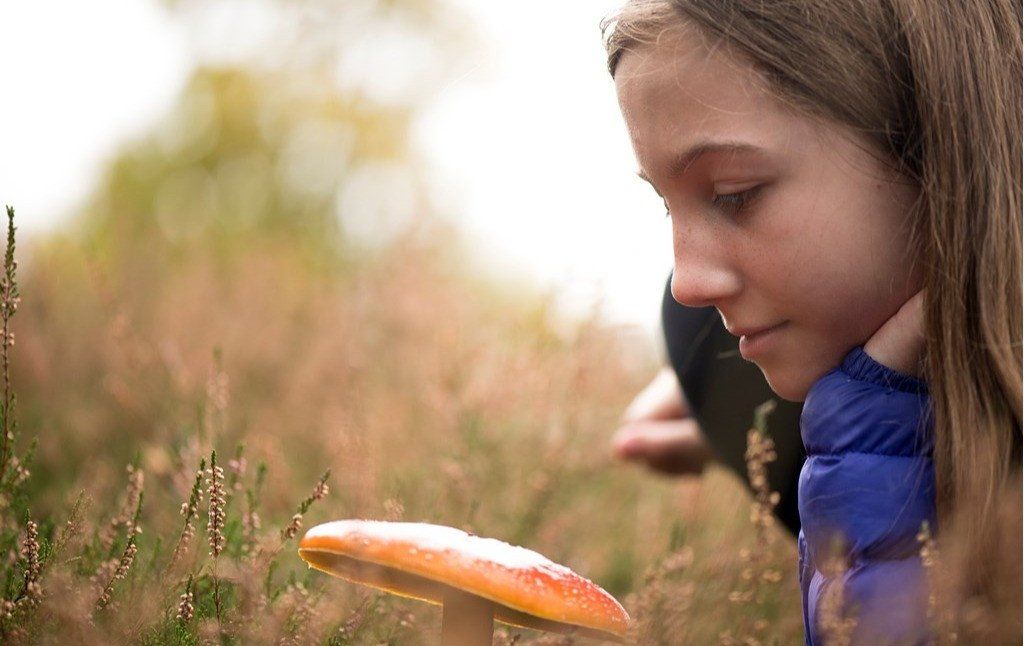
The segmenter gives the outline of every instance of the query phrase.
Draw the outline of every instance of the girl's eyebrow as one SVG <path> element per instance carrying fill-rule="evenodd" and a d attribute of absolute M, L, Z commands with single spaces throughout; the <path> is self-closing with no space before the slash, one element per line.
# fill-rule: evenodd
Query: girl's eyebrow
<path fill-rule="evenodd" d="M 717 154 L 726 152 L 739 153 L 768 153 L 765 149 L 743 141 L 724 141 L 704 140 L 691 146 L 678 155 L 674 156 L 668 167 L 668 177 L 674 178 L 684 173 L 690 165 L 694 163 L 705 154 Z M 643 180 L 653 185 L 652 179 L 642 170 L 638 170 L 637 175 Z"/>

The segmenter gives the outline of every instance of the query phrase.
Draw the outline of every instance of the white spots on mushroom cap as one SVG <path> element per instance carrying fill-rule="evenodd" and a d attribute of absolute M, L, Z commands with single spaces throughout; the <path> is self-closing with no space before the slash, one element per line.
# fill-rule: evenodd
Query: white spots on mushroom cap
<path fill-rule="evenodd" d="M 543 569 L 556 576 L 579 577 L 567 567 L 554 563 L 542 555 L 526 548 L 511 545 L 500 540 L 475 536 L 455 528 L 425 523 L 360 520 L 342 520 L 320 524 L 307 531 L 306 537 L 329 536 L 339 537 L 348 536 L 359 536 L 363 545 L 368 545 L 371 540 L 385 542 L 403 542 L 417 545 L 408 551 L 414 555 L 419 551 L 424 551 L 423 559 L 432 559 L 431 551 L 438 552 L 454 550 L 464 556 L 493 563 L 511 569 Z"/>

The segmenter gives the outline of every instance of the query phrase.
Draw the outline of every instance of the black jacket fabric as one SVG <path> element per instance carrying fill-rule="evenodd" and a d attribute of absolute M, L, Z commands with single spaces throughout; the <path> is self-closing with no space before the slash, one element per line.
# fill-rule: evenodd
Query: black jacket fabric
<path fill-rule="evenodd" d="M 662 305 L 662 326 L 669 361 L 679 379 L 691 408 L 718 460 L 749 484 L 744 456 L 747 431 L 753 426 L 754 408 L 770 399 L 777 401 L 776 409 L 768 418 L 768 430 L 775 444 L 777 459 L 768 465 L 769 486 L 781 496 L 775 512 L 780 521 L 795 535 L 800 529 L 797 501 L 797 482 L 805 457 L 799 424 L 802 404 L 784 401 L 772 392 L 758 366 L 744 360 L 739 354 L 738 340 L 727 331 L 714 307 L 692 308 L 678 304 L 671 295 L 669 279 L 665 289 Z"/>

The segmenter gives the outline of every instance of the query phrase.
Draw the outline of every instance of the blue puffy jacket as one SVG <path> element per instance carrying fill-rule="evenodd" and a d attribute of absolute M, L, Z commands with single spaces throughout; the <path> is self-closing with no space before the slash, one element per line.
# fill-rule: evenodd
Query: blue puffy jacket
<path fill-rule="evenodd" d="M 831 628 L 822 624 L 823 615 L 854 617 L 853 639 L 854 644 L 927 643 L 930 631 L 926 617 L 928 591 L 917 538 L 924 520 L 935 528 L 935 494 L 932 455 L 932 415 L 926 383 L 884 367 L 858 347 L 847 354 L 840 365 L 819 379 L 807 394 L 801 418 L 801 434 L 808 455 L 799 480 L 799 509 L 802 528 L 798 539 L 806 644 L 825 644 Z M 838 536 L 845 561 L 843 569 L 829 567 L 829 557 L 836 554 Z M 841 602 L 842 615 L 831 610 Z"/>

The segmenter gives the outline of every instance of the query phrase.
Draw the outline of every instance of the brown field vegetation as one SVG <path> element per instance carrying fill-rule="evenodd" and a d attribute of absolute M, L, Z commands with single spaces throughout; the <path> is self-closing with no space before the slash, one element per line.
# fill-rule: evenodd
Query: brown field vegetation
<path fill-rule="evenodd" d="M 81 250 L 59 244 L 32 248 L 32 268 L 20 283 L 24 300 L 15 320 L 14 379 L 18 392 L 19 439 L 40 438 L 30 470 L 5 510 L 8 538 L 26 539 L 22 510 L 38 525 L 41 591 L 36 602 L 21 605 L 3 625 L 6 635 L 41 644 L 75 635 L 81 641 L 192 643 L 218 637 L 231 642 L 428 643 L 441 618 L 438 608 L 367 591 L 306 569 L 294 551 L 297 528 L 345 517 L 405 519 L 447 524 L 530 547 L 590 577 L 624 601 L 638 623 L 634 635 L 642 644 L 736 640 L 789 643 L 801 635 L 792 541 L 767 539 L 748 519 L 752 499 L 723 471 L 674 485 L 611 462 L 605 445 L 622 409 L 655 365 L 640 345 L 596 320 L 559 323 L 544 297 L 503 294 L 476 281 L 465 257 L 453 252 L 453 232 L 422 227 L 332 274 L 285 248 L 247 247 L 223 263 L 198 251 L 148 290 L 87 263 Z M 9 599 L 32 567 L 8 539 Z M 210 519 L 211 459 L 217 459 L 218 502 Z M 500 636 L 523 643 L 546 638 L 509 629 Z M 196 483 L 203 495 L 188 504 Z"/>

